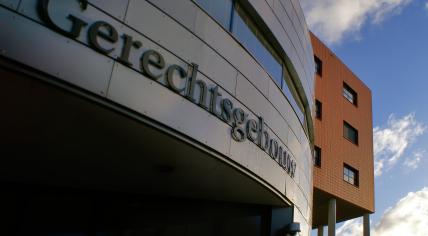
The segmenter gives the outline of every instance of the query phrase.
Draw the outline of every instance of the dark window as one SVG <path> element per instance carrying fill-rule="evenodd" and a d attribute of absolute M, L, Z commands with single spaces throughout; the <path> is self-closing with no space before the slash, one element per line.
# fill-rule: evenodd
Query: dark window
<path fill-rule="evenodd" d="M 345 83 L 343 83 L 343 95 L 348 101 L 357 106 L 357 94 L 350 86 Z"/>
<path fill-rule="evenodd" d="M 230 26 L 231 19 L 232 5 L 233 5 L 232 0 L 214 0 L 216 1 L 210 0 L 196 0 L 197 3 L 204 9 L 216 20 L 225 28 L 229 30 Z"/>
<path fill-rule="evenodd" d="M 346 164 L 344 164 L 343 175 L 344 180 L 349 183 L 353 185 L 358 187 L 359 185 L 359 180 L 358 171 L 350 166 Z"/>
<path fill-rule="evenodd" d="M 321 77 L 322 75 L 322 61 L 316 56 L 314 56 L 315 66 L 316 73 Z"/>
<path fill-rule="evenodd" d="M 344 121 L 343 136 L 350 141 L 355 144 L 358 145 L 358 130 L 357 130 L 348 123 Z"/>
<path fill-rule="evenodd" d="M 314 149 L 314 165 L 318 167 L 321 167 L 321 148 L 320 148 L 317 146 L 315 146 Z"/>
<path fill-rule="evenodd" d="M 315 104 L 316 106 L 315 112 L 316 110 L 316 118 L 317 118 L 321 120 L 322 118 L 322 103 L 318 100 L 317 99 Z"/>

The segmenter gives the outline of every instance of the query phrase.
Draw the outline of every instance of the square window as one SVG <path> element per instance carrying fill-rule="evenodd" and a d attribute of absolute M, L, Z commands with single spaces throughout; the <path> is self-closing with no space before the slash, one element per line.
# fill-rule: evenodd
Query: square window
<path fill-rule="evenodd" d="M 343 177 L 345 182 L 347 182 L 353 185 L 358 187 L 359 186 L 358 177 L 358 171 L 350 166 L 346 164 L 344 164 L 344 175 Z"/>
<path fill-rule="evenodd" d="M 316 72 L 321 78 L 322 74 L 322 62 L 318 57 L 314 55 L 315 69 Z"/>
<path fill-rule="evenodd" d="M 317 118 L 321 120 L 322 118 L 322 103 L 318 100 L 317 99 L 315 104 L 316 106 L 315 112 L 316 110 L 316 118 Z"/>
<path fill-rule="evenodd" d="M 358 130 L 357 130 L 348 123 L 344 121 L 343 132 L 343 136 L 348 140 L 357 145 L 358 145 Z"/>
<path fill-rule="evenodd" d="M 320 148 L 317 146 L 315 146 L 314 149 L 314 165 L 318 167 L 321 167 L 321 148 Z"/>
<path fill-rule="evenodd" d="M 345 83 L 343 83 L 343 97 L 356 106 L 357 106 L 357 101 L 358 101 L 357 97 L 358 97 L 357 93 L 348 85 Z"/>

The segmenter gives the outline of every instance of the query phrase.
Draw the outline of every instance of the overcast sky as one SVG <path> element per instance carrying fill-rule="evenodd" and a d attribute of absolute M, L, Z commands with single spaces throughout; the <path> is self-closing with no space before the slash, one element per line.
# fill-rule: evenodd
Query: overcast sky
<path fill-rule="evenodd" d="M 371 216 L 372 235 L 376 236 L 399 235 L 426 236 L 428 231 L 428 34 L 428 0 L 301 0 L 310 29 L 334 51 L 353 72 L 371 88 L 373 97 L 374 152 L 375 156 L 375 193 L 376 213 Z M 355 219 L 338 225 L 337 235 L 342 236 L 362 235 L 361 219 Z"/>

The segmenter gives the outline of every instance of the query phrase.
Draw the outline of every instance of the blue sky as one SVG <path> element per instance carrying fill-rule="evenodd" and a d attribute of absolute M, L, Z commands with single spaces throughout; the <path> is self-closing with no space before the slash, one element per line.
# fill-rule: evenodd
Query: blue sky
<path fill-rule="evenodd" d="M 309 26 L 336 54 L 362 80 L 371 88 L 373 97 L 373 116 L 376 176 L 375 181 L 376 213 L 371 216 L 373 235 L 427 235 L 428 229 L 428 101 L 428 1 L 424 0 L 301 0 Z M 337 232 L 340 236 L 362 235 L 361 220 L 353 220 L 343 224 L 339 224 Z"/>

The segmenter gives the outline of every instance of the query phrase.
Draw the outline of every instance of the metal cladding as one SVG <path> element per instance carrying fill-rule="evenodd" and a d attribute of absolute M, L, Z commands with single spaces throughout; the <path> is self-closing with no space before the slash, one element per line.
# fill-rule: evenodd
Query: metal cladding
<path fill-rule="evenodd" d="M 270 41 L 274 42 L 280 58 L 289 73 L 297 95 L 303 102 L 305 120 L 301 121 L 292 106 L 291 101 L 256 58 L 235 38 L 194 1 L 188 0 L 161 1 L 153 0 L 94 0 L 56 1 L 42 0 L 36 1 L 0 0 L 0 22 L 7 22 L 1 30 L 6 37 L 0 37 L 0 49 L 4 49 L 2 56 L 16 61 L 94 94 L 108 102 L 122 106 L 167 128 L 176 135 L 188 138 L 196 146 L 201 145 L 239 166 L 236 170 L 256 180 L 283 201 L 283 205 L 294 205 L 294 222 L 300 223 L 301 235 L 309 235 L 312 211 L 312 173 L 311 128 L 314 87 L 314 67 L 311 44 L 305 21 L 298 1 L 275 0 L 271 1 L 248 0 L 242 1 L 249 13 L 259 25 L 264 27 Z"/>

